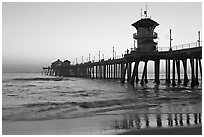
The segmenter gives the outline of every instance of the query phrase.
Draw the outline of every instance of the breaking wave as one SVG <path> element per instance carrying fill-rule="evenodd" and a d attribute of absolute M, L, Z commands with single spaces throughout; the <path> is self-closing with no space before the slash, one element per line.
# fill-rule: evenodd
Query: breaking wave
<path fill-rule="evenodd" d="M 16 78 L 12 80 L 23 81 L 61 81 L 64 79 L 62 78 L 55 77 L 51 78 Z"/>

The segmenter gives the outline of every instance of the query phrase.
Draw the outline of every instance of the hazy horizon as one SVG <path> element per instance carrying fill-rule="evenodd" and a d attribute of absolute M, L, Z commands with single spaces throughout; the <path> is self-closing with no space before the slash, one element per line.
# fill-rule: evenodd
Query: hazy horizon
<path fill-rule="evenodd" d="M 201 31 L 201 37 L 202 35 L 202 2 L 165 2 L 163 3 L 157 2 L 100 2 L 96 3 L 92 2 L 64 2 L 47 3 L 45 2 L 2 2 L 2 72 L 41 72 L 43 66 L 47 66 L 59 58 L 63 61 L 67 59 L 71 61 L 71 63 L 76 63 L 76 57 L 78 63 L 81 63 L 82 57 L 84 61 L 86 61 L 90 52 L 92 61 L 94 57 L 97 62 L 98 58 L 98 51 L 107 58 L 112 58 L 112 47 L 114 46 L 118 56 L 124 54 L 126 50 L 133 47 L 133 34 L 137 31 L 130 25 L 133 23 L 140 19 L 141 19 L 140 14 L 141 9 L 145 10 L 145 5 L 148 4 L 148 15 L 160 24 L 155 30 L 158 34 L 159 37 L 158 42 L 159 47 L 169 47 L 169 29 L 172 29 L 173 46 L 197 41 L 198 33 L 196 32 Z M 150 62 L 148 69 L 152 69 Z M 163 71 L 164 66 L 162 66 L 160 71 Z"/>

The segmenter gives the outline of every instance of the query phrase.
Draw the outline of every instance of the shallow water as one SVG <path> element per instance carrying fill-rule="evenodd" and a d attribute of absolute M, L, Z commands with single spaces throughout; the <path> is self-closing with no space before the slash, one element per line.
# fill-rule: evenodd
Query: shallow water
<path fill-rule="evenodd" d="M 90 116 L 94 116 L 98 114 L 130 114 L 135 113 L 140 114 L 144 114 L 181 113 L 187 114 L 202 113 L 202 89 L 201 84 L 193 89 L 189 87 L 183 87 L 182 85 L 174 87 L 174 88 L 165 84 L 164 80 L 161 80 L 161 84 L 157 86 L 151 81 L 143 87 L 139 84 L 135 85 L 134 87 L 129 84 L 122 84 L 117 80 L 102 80 L 96 79 L 76 78 L 72 77 L 68 78 L 57 78 L 50 76 L 43 76 L 39 73 L 3 73 L 2 82 L 2 119 L 12 121 L 27 121 L 42 120 L 59 119 L 76 118 Z M 151 80 L 154 75 L 148 75 Z"/>

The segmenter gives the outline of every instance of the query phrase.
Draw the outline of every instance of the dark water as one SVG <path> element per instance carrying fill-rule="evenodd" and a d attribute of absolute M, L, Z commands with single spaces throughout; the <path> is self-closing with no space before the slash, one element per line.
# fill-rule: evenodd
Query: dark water
<path fill-rule="evenodd" d="M 166 85 L 164 80 L 161 80 L 161 84 L 157 87 L 153 82 L 153 80 L 149 80 L 149 83 L 143 87 L 139 84 L 134 87 L 128 84 L 122 84 L 117 80 L 102 80 L 79 78 L 57 78 L 49 76 L 43 76 L 39 73 L 3 73 L 2 82 L 2 119 L 6 121 L 33 121 L 40 120 L 63 119 L 76 118 L 100 115 L 124 115 L 123 119 L 115 121 L 115 128 L 119 129 L 136 127 L 140 128 L 145 127 L 151 126 L 151 124 L 164 126 L 166 125 L 170 126 L 176 125 L 176 121 L 178 120 L 178 124 L 188 125 L 188 123 L 195 123 L 195 116 L 198 124 L 201 120 L 202 106 L 202 88 L 201 84 L 193 89 L 190 87 L 177 86 L 173 88 Z M 148 75 L 148 78 L 153 79 L 153 75 Z M 170 123 L 172 118 L 173 124 Z"/>

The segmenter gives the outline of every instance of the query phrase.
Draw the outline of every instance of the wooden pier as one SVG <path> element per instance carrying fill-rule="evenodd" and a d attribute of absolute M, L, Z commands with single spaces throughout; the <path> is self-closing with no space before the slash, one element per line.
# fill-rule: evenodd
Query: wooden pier
<path fill-rule="evenodd" d="M 100 60 L 97 62 L 91 62 L 91 61 L 79 64 L 74 65 L 70 65 L 70 61 L 62 62 L 58 60 L 49 67 L 43 68 L 45 74 L 51 74 L 57 76 L 76 77 L 80 77 L 96 79 L 120 79 L 121 83 L 127 82 L 133 85 L 136 83 L 140 82 L 141 86 L 148 82 L 147 72 L 148 74 L 147 66 L 149 61 L 154 61 L 154 81 L 156 84 L 160 84 L 160 65 L 161 60 L 165 60 L 165 67 L 166 83 L 175 86 L 178 84 L 182 83 L 181 78 L 181 69 L 183 69 L 184 80 L 182 85 L 187 86 L 190 81 L 192 87 L 199 85 L 199 73 L 202 79 L 202 68 L 201 64 L 202 54 L 202 46 L 200 38 L 200 31 L 198 34 L 198 41 L 196 42 L 172 47 L 171 44 L 172 39 L 171 36 L 171 29 L 170 32 L 170 45 L 167 50 L 157 47 L 157 42 L 154 41 L 157 39 L 157 34 L 158 33 L 154 32 L 155 27 L 159 25 L 158 23 L 147 17 L 147 14 L 146 17 L 132 24 L 132 26 L 136 28 L 137 32 L 133 34 L 133 38 L 137 41 L 137 48 L 131 49 L 129 54 L 128 50 L 122 58 L 105 60 Z M 144 66 L 142 76 L 139 80 L 138 73 L 138 68 L 141 62 L 144 62 Z M 187 67 L 187 61 L 190 60 L 190 68 Z M 188 69 L 191 69 L 191 76 L 188 76 Z"/>
<path fill-rule="evenodd" d="M 184 78 L 183 85 L 186 86 L 191 78 L 191 88 L 199 84 L 199 73 L 202 78 L 202 68 L 201 64 L 202 54 L 202 46 L 178 50 L 163 51 L 159 52 L 149 53 L 141 53 L 136 51 L 132 51 L 128 54 L 125 54 L 123 58 L 117 59 L 113 59 L 105 60 L 97 62 L 88 62 L 75 65 L 68 65 L 70 66 L 62 65 L 58 66 L 54 69 L 50 67 L 44 68 L 45 74 L 50 75 L 60 76 L 73 77 L 80 77 L 100 79 L 119 79 L 123 83 L 126 81 L 133 85 L 139 82 L 138 73 L 138 68 L 140 63 L 144 62 L 145 64 L 143 70 L 142 77 L 140 80 L 140 84 L 148 83 L 147 72 L 148 74 L 147 66 L 149 61 L 154 61 L 154 69 L 155 77 L 154 81 L 156 84 L 160 84 L 160 61 L 165 59 L 166 75 L 166 83 L 172 84 L 172 86 L 176 86 L 176 83 L 179 84 L 182 82 L 180 77 L 181 73 L 180 73 L 182 68 L 184 73 Z M 190 64 L 191 68 L 187 68 L 187 61 L 190 60 Z M 188 76 L 187 71 L 189 69 L 191 69 L 191 76 Z M 176 70 L 177 72 L 177 80 L 176 77 Z M 172 73 L 172 79 L 170 76 Z M 183 67 L 181 67 L 181 62 L 182 64 Z M 55 72 L 56 74 L 52 73 Z M 127 75 L 127 80 L 126 78 Z"/>

